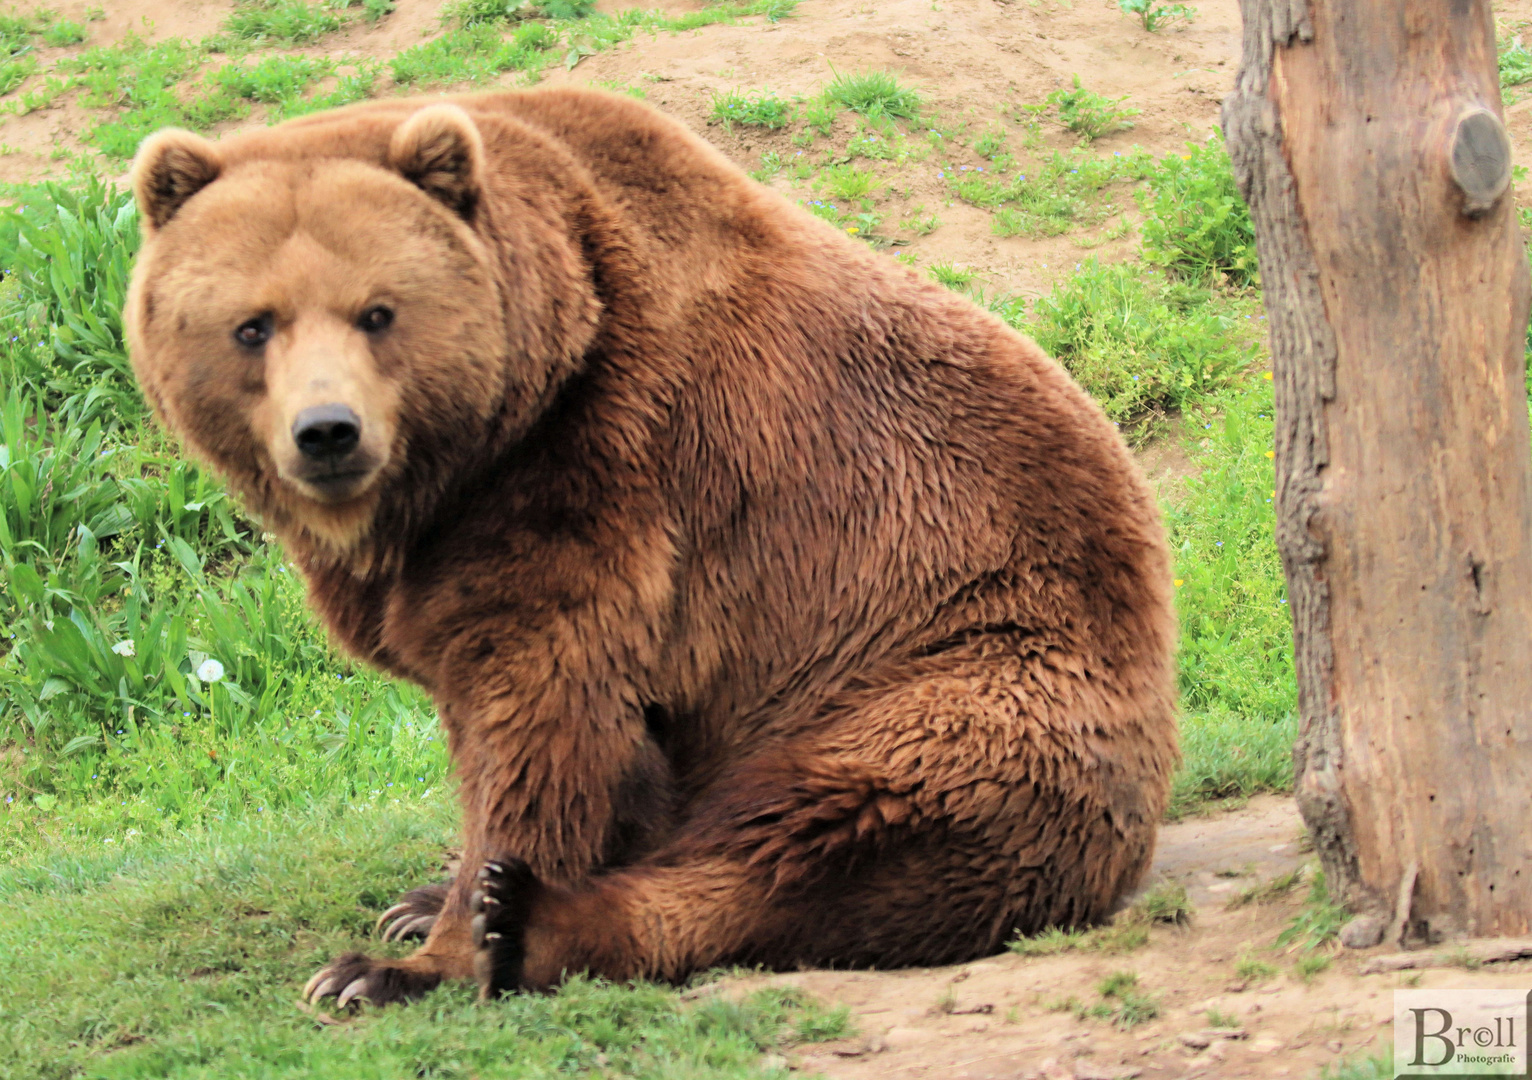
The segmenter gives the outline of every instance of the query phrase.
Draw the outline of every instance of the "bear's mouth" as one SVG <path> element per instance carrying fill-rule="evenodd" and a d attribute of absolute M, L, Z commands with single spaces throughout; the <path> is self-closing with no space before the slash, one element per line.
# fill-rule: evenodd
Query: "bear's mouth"
<path fill-rule="evenodd" d="M 305 492 L 318 501 L 331 504 L 346 502 L 360 495 L 369 485 L 377 470 L 372 467 L 316 473 L 294 477 L 295 481 Z"/>

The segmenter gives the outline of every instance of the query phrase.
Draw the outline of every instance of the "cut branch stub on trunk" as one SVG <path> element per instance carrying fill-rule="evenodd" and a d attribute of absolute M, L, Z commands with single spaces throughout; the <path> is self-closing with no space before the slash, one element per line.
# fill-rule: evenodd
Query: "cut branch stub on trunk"
<path fill-rule="evenodd" d="M 1256 225 L 1276 385 L 1277 538 L 1289 584 L 1302 717 L 1295 762 L 1298 799 L 1334 892 L 1383 925 L 1393 921 L 1408 941 L 1532 931 L 1532 465 L 1523 374 L 1528 295 L 1527 265 L 1509 192 L 1510 148 L 1502 123 L 1492 16 L 1488 0 L 1416 5 L 1380 0 L 1244 0 L 1244 58 L 1236 90 L 1225 104 L 1224 126 L 1235 169 Z"/>

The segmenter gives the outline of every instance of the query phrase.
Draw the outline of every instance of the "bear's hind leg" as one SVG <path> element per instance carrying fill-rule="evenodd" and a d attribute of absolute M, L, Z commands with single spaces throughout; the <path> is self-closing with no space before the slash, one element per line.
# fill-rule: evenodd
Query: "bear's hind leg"
<path fill-rule="evenodd" d="M 1124 664 L 1094 669 L 1051 641 L 986 636 L 897 666 L 827 704 L 818 721 L 734 764 L 688 806 L 676 831 L 658 852 L 571 890 L 542 886 L 534 897 L 526 930 L 524 985 L 540 988 L 580 970 L 615 980 L 645 977 L 675 979 L 716 964 L 879 966 L 952 963 L 997 950 L 1013 930 L 1084 924 L 1104 917 L 1147 868 L 1177 753 L 1168 677 Z"/>

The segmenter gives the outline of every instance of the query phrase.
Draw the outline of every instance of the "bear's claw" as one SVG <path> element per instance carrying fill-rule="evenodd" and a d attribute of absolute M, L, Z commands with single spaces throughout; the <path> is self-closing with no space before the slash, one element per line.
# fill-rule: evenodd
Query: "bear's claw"
<path fill-rule="evenodd" d="M 434 973 L 409 970 L 379 961 L 360 953 L 351 953 L 338 958 L 317 972 L 304 987 L 303 998 L 315 1005 L 328 996 L 337 996 L 336 1008 L 344 1008 L 355 1000 L 364 998 L 375 1005 L 407 1001 L 420 997 L 440 983 L 440 976 Z"/>
<path fill-rule="evenodd" d="M 424 938 L 428 936 L 444 904 L 448 889 L 447 885 L 431 885 L 414 889 L 408 892 L 378 918 L 375 929 L 383 941 L 397 940 L 401 941 L 413 937 Z"/>
<path fill-rule="evenodd" d="M 478 887 L 471 899 L 473 941 L 476 951 L 474 965 L 481 998 L 490 999 L 521 988 L 525 955 L 525 929 L 539 884 L 529 866 L 519 859 L 504 858 L 485 863 L 478 873 Z"/>

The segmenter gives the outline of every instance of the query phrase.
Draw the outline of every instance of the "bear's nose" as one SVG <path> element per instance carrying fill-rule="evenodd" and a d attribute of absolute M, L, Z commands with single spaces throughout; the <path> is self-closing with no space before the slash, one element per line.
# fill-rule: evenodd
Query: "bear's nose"
<path fill-rule="evenodd" d="M 297 447 L 305 457 L 316 460 L 334 460 L 344 457 L 356 448 L 360 440 L 361 422 L 352 409 L 340 402 L 306 408 L 299 413 L 293 425 L 292 432 Z"/>

